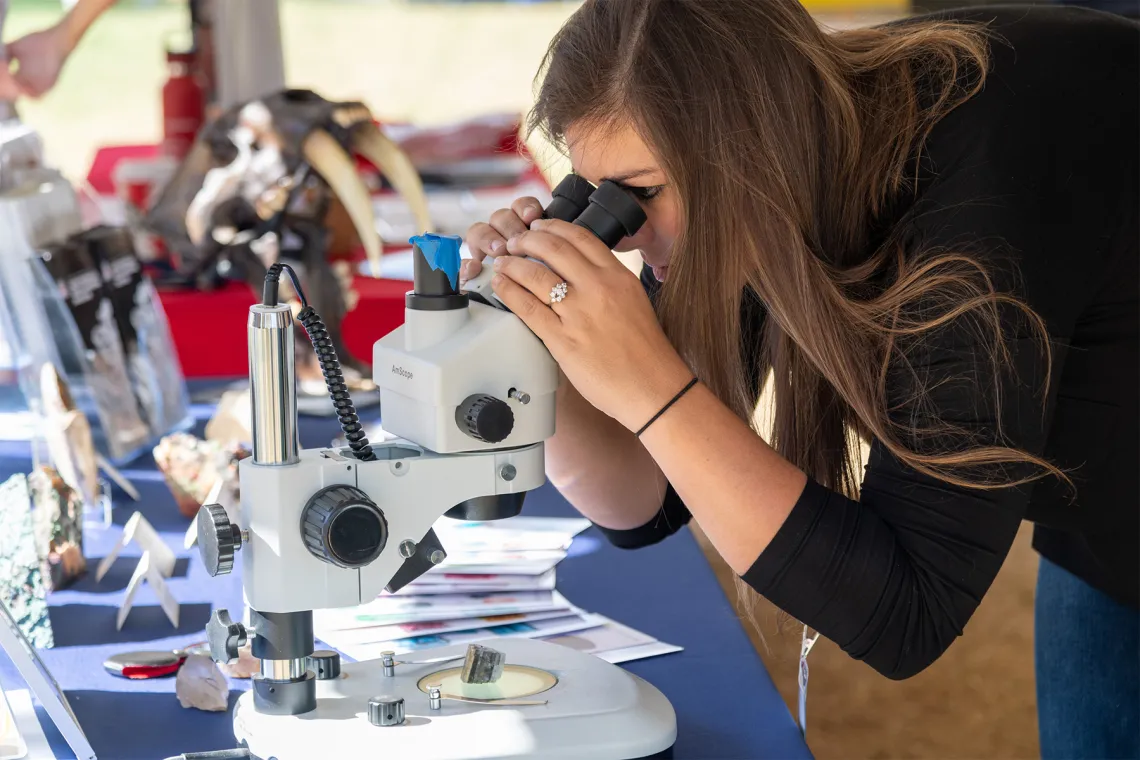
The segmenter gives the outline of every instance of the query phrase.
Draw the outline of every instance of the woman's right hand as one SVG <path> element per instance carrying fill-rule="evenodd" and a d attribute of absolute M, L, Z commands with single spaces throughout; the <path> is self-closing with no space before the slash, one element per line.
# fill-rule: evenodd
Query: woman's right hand
<path fill-rule="evenodd" d="M 498 210 L 492 214 L 488 223 L 479 222 L 474 224 L 468 229 L 465 240 L 470 252 L 470 258 L 463 260 L 460 269 L 460 285 L 479 275 L 482 268 L 482 260 L 487 256 L 495 256 L 506 253 L 506 243 L 507 239 L 526 231 L 531 223 L 541 217 L 543 210 L 539 200 L 533 197 L 523 197 L 514 201 L 510 208 Z"/>

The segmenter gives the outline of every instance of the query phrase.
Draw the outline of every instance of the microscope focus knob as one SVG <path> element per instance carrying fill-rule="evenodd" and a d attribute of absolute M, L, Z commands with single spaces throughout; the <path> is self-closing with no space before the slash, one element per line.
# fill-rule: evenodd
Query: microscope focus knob
<path fill-rule="evenodd" d="M 405 703 L 402 697 L 386 695 L 370 697 L 368 704 L 368 719 L 372 725 L 381 727 L 390 726 L 397 726 L 403 724 L 405 719 Z"/>
<path fill-rule="evenodd" d="M 339 678 L 341 674 L 340 654 L 332 650 L 317 650 L 307 657 L 308 669 L 313 671 L 318 680 L 333 680 Z"/>
<path fill-rule="evenodd" d="M 227 610 L 215 610 L 206 626 L 207 636 L 211 657 L 215 662 L 227 663 L 239 658 L 239 649 L 247 643 L 248 634 L 243 624 L 233 622 Z"/>
<path fill-rule="evenodd" d="M 499 443 L 508 437 L 513 429 L 514 421 L 513 412 L 508 404 L 490 395 L 478 394 L 467 397 L 456 409 L 456 423 L 463 432 L 472 438 L 489 443 Z"/>
<path fill-rule="evenodd" d="M 311 498 L 302 512 L 300 529 L 303 542 L 310 553 L 319 559 L 339 567 L 350 569 L 367 566 L 382 553 L 388 539 L 388 527 L 383 512 L 362 490 L 347 485 L 335 485 L 322 489 Z"/>
<path fill-rule="evenodd" d="M 241 532 L 238 526 L 232 524 L 224 508 L 218 504 L 203 505 L 197 516 L 197 526 L 199 553 L 210 576 L 230 573 L 233 569 L 235 552 L 242 545 Z"/>

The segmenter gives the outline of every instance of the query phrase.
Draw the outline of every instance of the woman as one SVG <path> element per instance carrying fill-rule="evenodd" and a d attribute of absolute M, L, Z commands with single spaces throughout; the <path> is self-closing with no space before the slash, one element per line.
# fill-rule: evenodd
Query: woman
<path fill-rule="evenodd" d="M 524 198 L 469 230 L 466 278 L 493 256 L 496 294 L 546 343 L 564 375 L 546 467 L 555 487 L 621 547 L 659 542 L 693 517 L 743 583 L 889 678 L 907 678 L 931 664 L 960 634 L 1002 564 L 1022 519 L 1033 520 L 1040 561 L 1036 635 L 1042 751 L 1045 757 L 1135 757 L 1140 750 L 1138 555 L 1138 267 L 1140 32 L 1135 24 L 1100 12 L 1045 7 L 944 13 L 869 29 L 825 34 L 795 0 L 587 0 L 551 43 L 531 125 L 567 149 L 575 171 L 592 182 L 615 180 L 641 201 L 649 221 L 618 250 L 639 250 L 645 262 L 639 282 L 602 244 L 571 224 L 540 219 L 537 201 Z M 770 378 L 775 400 L 773 431 L 766 442 L 752 424 L 761 384 Z M 859 436 L 872 445 L 864 471 L 855 465 Z M 560 281 L 569 284 L 564 300 L 549 297 Z"/>

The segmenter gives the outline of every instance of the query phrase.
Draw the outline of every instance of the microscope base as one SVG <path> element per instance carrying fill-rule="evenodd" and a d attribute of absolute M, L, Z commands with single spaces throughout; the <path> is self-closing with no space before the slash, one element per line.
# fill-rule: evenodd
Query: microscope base
<path fill-rule="evenodd" d="M 434 674 L 463 665 L 462 659 L 432 664 L 395 666 L 395 676 L 385 677 L 379 660 L 343 664 L 341 677 L 317 682 L 317 710 L 299 716 L 273 716 L 254 712 L 251 693 L 243 694 L 234 709 L 235 736 L 255 757 L 282 760 L 309 760 L 318 757 L 436 760 L 511 758 L 542 758 L 574 760 L 626 760 L 648 757 L 671 748 L 676 738 L 676 715 L 670 703 L 656 688 L 636 676 L 597 657 L 555 644 L 520 637 L 477 642 L 504 653 L 507 664 L 550 673 L 557 681 L 551 688 L 522 698 L 547 701 L 544 705 L 508 706 L 471 703 L 444 699 L 439 710 L 430 709 L 426 688 Z M 368 720 L 368 699 L 383 695 L 403 698 L 406 720 L 395 727 L 374 726 Z M 465 645 L 425 650 L 398 656 L 410 660 L 425 660 L 466 653 Z"/>

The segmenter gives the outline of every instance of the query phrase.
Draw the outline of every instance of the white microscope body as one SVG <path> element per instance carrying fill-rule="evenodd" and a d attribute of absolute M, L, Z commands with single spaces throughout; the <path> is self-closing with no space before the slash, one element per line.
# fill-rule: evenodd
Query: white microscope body
<path fill-rule="evenodd" d="M 517 639 L 483 642 L 504 654 L 507 663 L 544 682 L 523 699 L 448 693 L 429 695 L 429 686 L 467 649 L 452 647 L 418 653 L 431 661 L 395 662 L 392 658 L 342 665 L 334 652 L 314 652 L 312 610 L 360 605 L 401 587 L 446 558 L 432 527 L 443 515 L 468 520 L 502 519 L 519 513 L 525 493 L 545 483 L 543 441 L 553 434 L 558 368 L 543 345 L 518 318 L 478 290 L 460 293 L 455 283 L 459 239 L 427 235 L 416 243 L 416 289 L 407 296 L 406 323 L 375 343 L 373 373 L 380 390 L 384 430 L 395 439 L 367 444 L 345 394 L 338 396 L 336 357 L 325 367 L 350 445 L 342 450 L 298 448 L 292 312 L 273 295 L 251 309 L 249 323 L 253 456 L 240 463 L 241 497 L 239 524 L 232 525 L 220 505 L 206 505 L 198 517 L 200 552 L 210 574 L 229 572 L 240 554 L 249 622 L 236 624 L 225 610 L 215 611 L 208 628 L 213 658 L 228 662 L 248 640 L 262 668 L 234 709 L 235 736 L 255 758 L 285 760 L 324 758 L 523 758 L 643 758 L 671 748 L 676 736 L 675 713 L 665 697 L 648 683 L 598 658 L 547 642 Z M 316 342 L 323 326 L 298 315 Z"/>
<path fill-rule="evenodd" d="M 472 520 L 517 513 L 524 494 L 545 483 L 543 441 L 553 434 L 557 369 L 545 348 L 513 314 L 476 302 L 462 308 L 445 311 L 407 309 L 407 322 L 374 345 L 374 376 L 381 393 L 384 430 L 397 439 L 370 445 L 376 461 L 360 461 L 349 451 L 286 448 L 277 455 L 283 435 L 294 441 L 295 408 L 283 416 L 276 413 L 280 397 L 253 383 L 254 457 L 241 462 L 241 514 L 250 539 L 240 553 L 247 604 L 260 612 L 287 613 L 364 604 L 382 593 L 400 569 L 423 553 L 420 572 L 444 559 L 436 542 L 413 554 L 439 518 L 454 508 Z M 320 527 L 310 520 L 307 531 L 298 530 L 312 495 L 339 484 L 359 489 L 380 510 L 382 521 L 372 520 L 366 507 L 356 508 Z M 269 354 L 292 346 L 289 330 L 268 340 L 263 325 L 268 314 L 275 323 L 291 316 L 287 307 L 255 307 L 251 319 L 251 350 L 270 344 Z M 336 557 L 338 529 L 341 542 L 369 539 L 383 543 L 377 556 L 366 563 Z M 475 436 L 479 423 L 507 425 L 510 433 L 493 443 Z M 461 430 L 455 413 L 472 409 L 472 427 Z M 368 547 L 346 546 L 345 550 L 369 553 Z M 323 526 L 332 537 L 313 535 Z M 316 539 L 332 545 L 311 548 Z M 287 407 L 295 403 L 287 393 Z"/>

